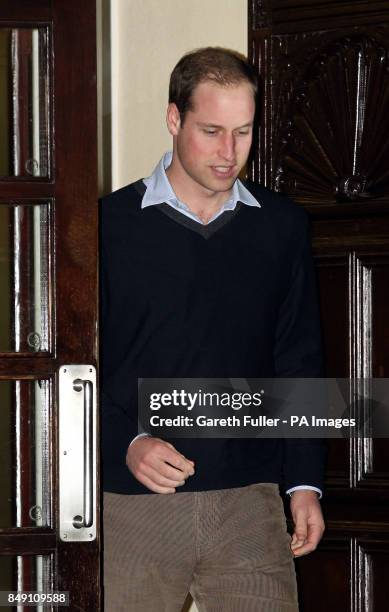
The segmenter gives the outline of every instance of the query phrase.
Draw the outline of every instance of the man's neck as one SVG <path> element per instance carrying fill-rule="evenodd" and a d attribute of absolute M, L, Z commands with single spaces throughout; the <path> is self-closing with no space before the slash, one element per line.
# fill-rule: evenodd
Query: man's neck
<path fill-rule="evenodd" d="M 207 223 L 222 207 L 225 202 L 231 197 L 232 190 L 220 192 L 214 192 L 202 187 L 197 184 L 183 186 L 183 182 L 180 178 L 179 173 L 175 172 L 173 163 L 166 170 L 166 174 L 169 181 L 175 194 L 180 201 L 187 205 L 190 210 L 200 218 L 203 223 Z"/>

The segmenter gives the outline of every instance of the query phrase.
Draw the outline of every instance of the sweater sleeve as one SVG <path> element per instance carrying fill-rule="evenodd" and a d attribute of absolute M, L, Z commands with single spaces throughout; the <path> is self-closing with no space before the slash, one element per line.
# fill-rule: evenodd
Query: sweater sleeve
<path fill-rule="evenodd" d="M 111 392 L 114 388 L 115 354 L 117 350 L 114 343 L 115 336 L 112 332 L 117 322 L 113 319 L 114 315 L 111 305 L 111 293 L 110 286 L 112 278 L 109 272 L 109 258 L 104 215 L 102 213 L 102 227 L 100 245 L 100 326 L 101 334 L 100 351 L 101 357 L 100 361 L 101 369 L 101 392 L 100 396 L 101 406 L 102 454 L 105 462 L 114 465 L 125 464 L 127 450 L 131 442 L 138 435 L 137 411 L 131 411 L 126 403 L 116 400 L 121 394 Z M 107 205 L 103 200 L 102 206 Z M 134 388 L 133 393 L 137 393 Z"/>
<path fill-rule="evenodd" d="M 303 211 L 299 211 L 297 228 L 293 230 L 293 240 L 291 257 L 292 261 L 290 283 L 279 312 L 274 353 L 275 372 L 277 378 L 312 378 L 323 377 L 321 339 L 315 277 L 307 218 Z M 284 462 L 283 467 L 284 489 L 288 490 L 296 486 L 305 485 L 316 487 L 323 490 L 323 486 L 326 450 L 325 440 L 310 438 L 284 439 Z"/>

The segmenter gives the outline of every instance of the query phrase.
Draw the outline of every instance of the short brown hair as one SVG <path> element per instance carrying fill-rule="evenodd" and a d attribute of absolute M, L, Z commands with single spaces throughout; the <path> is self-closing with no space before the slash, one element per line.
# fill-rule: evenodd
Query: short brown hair
<path fill-rule="evenodd" d="M 193 109 L 192 98 L 195 88 L 202 82 L 210 81 L 224 87 L 237 85 L 245 81 L 252 86 L 255 102 L 257 97 L 258 85 L 257 77 L 253 68 L 248 62 L 244 56 L 237 52 L 229 49 L 218 47 L 207 47 L 195 50 L 184 55 L 176 65 L 171 74 L 169 88 L 169 103 L 175 103 L 180 113 L 182 124 L 186 112 Z"/>

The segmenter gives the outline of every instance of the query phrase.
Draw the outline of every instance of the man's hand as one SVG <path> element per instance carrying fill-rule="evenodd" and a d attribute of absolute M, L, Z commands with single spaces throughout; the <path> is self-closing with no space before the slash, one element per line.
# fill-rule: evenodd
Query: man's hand
<path fill-rule="evenodd" d="M 153 492 L 165 494 L 170 493 L 175 493 L 176 487 L 184 485 L 187 478 L 194 474 L 194 462 L 185 458 L 182 454 L 177 451 L 172 444 L 158 438 L 150 437 L 143 437 L 134 441 L 129 447 L 127 451 L 126 462 L 128 468 L 137 480 Z"/>
<path fill-rule="evenodd" d="M 323 534 L 325 526 L 319 500 L 316 492 L 309 490 L 297 490 L 292 493 L 290 505 L 291 512 L 294 523 L 294 532 L 292 537 L 291 546 L 292 551 L 295 557 L 299 557 L 315 550 Z"/>

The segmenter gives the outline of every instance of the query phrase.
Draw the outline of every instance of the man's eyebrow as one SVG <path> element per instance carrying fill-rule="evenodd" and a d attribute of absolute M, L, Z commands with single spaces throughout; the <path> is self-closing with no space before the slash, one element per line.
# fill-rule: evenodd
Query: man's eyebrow
<path fill-rule="evenodd" d="M 222 129 L 223 129 L 223 126 L 217 124 L 211 123 L 197 122 L 197 125 L 201 127 L 215 128 Z M 241 129 L 254 126 L 253 125 L 253 122 L 249 122 L 241 126 L 234 128 L 234 130 L 239 129 Z"/>

